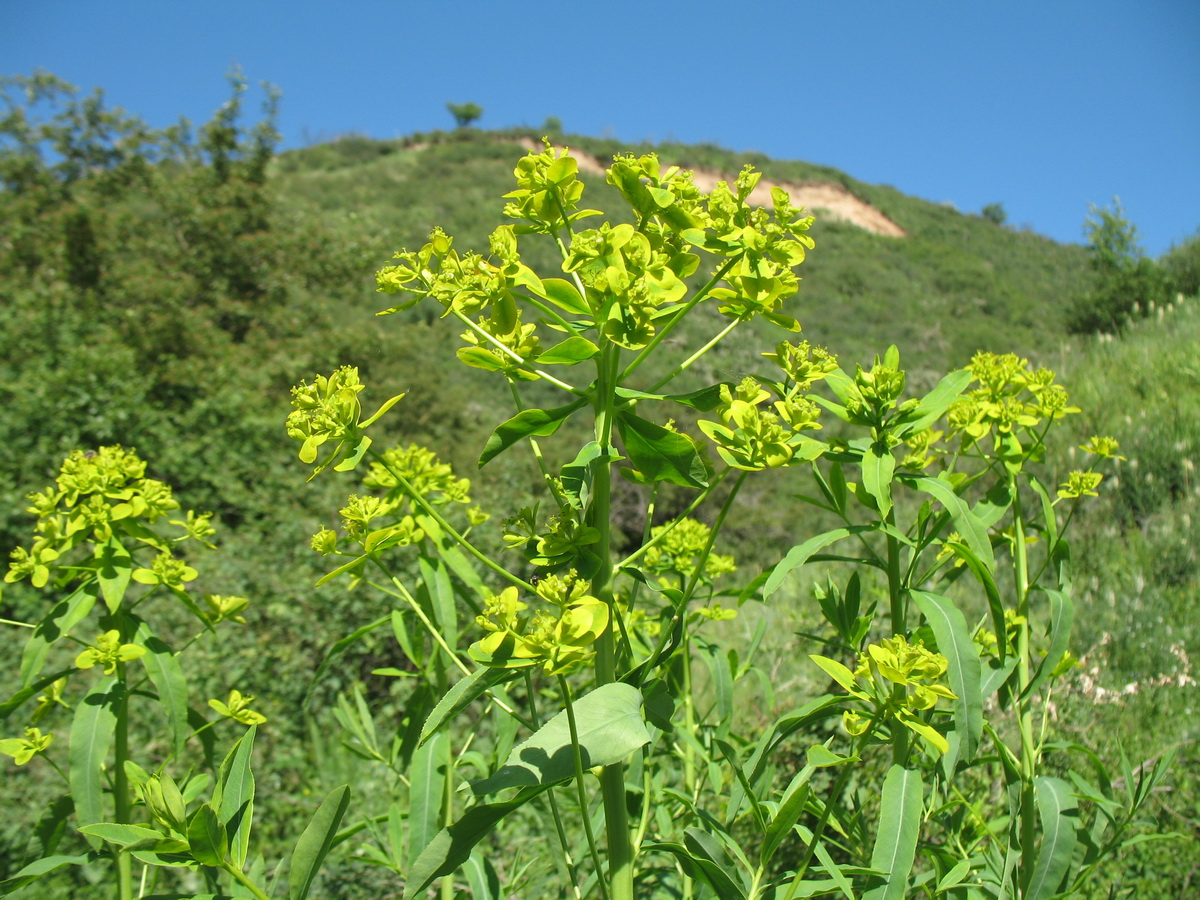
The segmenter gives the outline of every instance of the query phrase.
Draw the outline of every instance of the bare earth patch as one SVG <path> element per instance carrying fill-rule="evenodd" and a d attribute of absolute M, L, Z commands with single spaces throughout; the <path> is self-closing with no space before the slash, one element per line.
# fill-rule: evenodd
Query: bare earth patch
<path fill-rule="evenodd" d="M 772 206 L 770 189 L 777 186 L 788 192 L 794 205 L 824 211 L 834 219 L 850 223 L 875 234 L 892 237 L 903 237 L 907 233 L 876 208 L 855 196 L 841 185 L 825 182 L 782 183 L 762 178 L 748 199 L 756 206 Z M 718 181 L 732 182 L 736 175 L 705 169 L 694 169 L 694 182 L 703 192 L 711 191 Z M 607 167 L 597 157 L 575 148 L 571 154 L 576 158 L 581 171 L 604 175 Z M 530 139 L 520 139 L 516 143 L 530 150 L 541 151 L 544 146 L 541 142 Z"/>

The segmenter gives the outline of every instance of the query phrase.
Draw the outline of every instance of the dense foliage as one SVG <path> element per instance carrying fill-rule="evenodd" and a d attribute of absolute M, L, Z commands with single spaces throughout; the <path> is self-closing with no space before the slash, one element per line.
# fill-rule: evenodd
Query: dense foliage
<path fill-rule="evenodd" d="M 325 656 L 336 641 L 391 606 L 365 586 L 310 588 L 328 567 L 307 549 L 311 532 L 363 514 L 320 478 L 306 489 L 281 429 L 290 385 L 301 375 L 352 363 L 377 396 L 407 395 L 373 430 L 382 448 L 397 438 L 436 445 L 451 468 L 426 460 L 455 499 L 466 492 L 444 473 L 471 471 L 510 390 L 440 363 L 459 346 L 437 307 L 401 309 L 377 326 L 370 271 L 397 246 L 421 246 L 434 226 L 444 226 L 461 247 L 486 247 L 498 221 L 494 198 L 508 191 L 523 132 L 419 135 L 396 143 L 352 137 L 275 157 L 270 95 L 264 121 L 248 129 L 239 119 L 246 85 L 235 79 L 231 101 L 195 134 L 184 125 L 158 132 L 47 75 L 5 82 L 0 195 L 0 300 L 5 316 L 0 383 L 6 460 L 0 468 L 0 548 L 29 547 L 28 491 L 52 481 L 64 456 L 117 444 L 136 447 L 154 475 L 195 508 L 214 511 L 222 550 L 182 552 L 201 580 L 192 609 L 164 607 L 155 629 L 174 645 L 211 598 L 250 598 L 235 614 L 248 622 L 188 651 L 192 689 L 234 709 L 231 686 L 255 694 L 269 721 L 260 732 L 258 835 L 267 858 L 284 858 L 319 800 L 346 782 L 374 784 L 388 797 L 412 766 L 436 767 L 449 743 L 413 744 L 422 724 L 412 713 L 440 695 L 411 693 L 413 670 L 425 670 L 434 691 L 453 681 L 435 654 L 369 630 Z M 916 399 L 981 349 L 1053 360 L 1083 411 L 1060 426 L 1076 438 L 1038 451 L 1051 472 L 1076 468 L 1066 450 L 1102 433 L 1118 436 L 1125 461 L 1073 523 L 1079 667 L 1061 681 L 1063 733 L 1083 735 L 1100 724 L 1148 756 L 1191 741 L 1188 662 L 1199 638 L 1180 612 L 1195 594 L 1196 440 L 1195 303 L 1164 294 L 1139 308 L 1153 317 L 1119 339 L 1066 343 L 1070 296 L 1105 296 L 1124 306 L 1106 322 L 1124 327 L 1133 301 L 1097 263 L 1102 227 L 1090 252 L 1008 228 L 997 215 L 966 216 L 824 168 L 703 147 L 653 147 L 665 160 L 730 173 L 751 162 L 776 182 L 838 182 L 900 223 L 908 238 L 885 238 L 818 218 L 809 231 L 820 249 L 803 264 L 804 286 L 786 312 L 804 321 L 806 337 L 863 363 L 890 342 L 904 346 L 908 386 Z M 780 581 L 757 640 L 759 658 L 781 659 L 739 705 L 741 735 L 770 726 L 774 713 L 769 684 L 818 693 L 825 688 L 803 672 L 793 632 L 822 633 L 807 649 L 830 655 L 858 632 L 830 637 L 820 615 L 848 602 L 848 569 L 828 561 L 803 570 L 823 586 Z M 800 540 L 793 494 L 812 491 L 806 480 L 783 472 L 767 487 L 747 483 L 724 519 L 723 546 L 749 573 L 778 564 L 781 550 Z M 375 881 L 343 851 L 354 846 L 383 873 L 416 854 L 421 837 L 389 838 L 387 808 L 331 856 L 325 889 L 330 896 L 383 896 L 395 879 Z M 1151 844 L 1102 869 L 1102 881 L 1144 896 L 1177 896 L 1190 879 L 1190 855 Z M 689 367 L 690 388 L 761 374 L 761 351 L 776 346 L 759 319 Z M 471 490 L 474 503 L 497 512 L 529 505 L 545 481 L 538 467 L 500 455 Z M 55 799 L 53 779 L 22 743 L 11 704 L 4 744 L 27 762 L 3 783 L 7 797 Z M 637 487 L 616 481 L 612 494 L 613 550 L 630 553 L 647 540 Z M 721 683 L 715 652 L 757 620 L 752 603 L 738 620 L 705 619 L 712 638 L 697 637 L 698 686 Z M 532 857 L 536 817 L 516 810 L 516 858 L 502 868 L 509 885 L 537 892 L 548 875 Z M 1194 755 L 1184 752 L 1176 797 L 1155 811 L 1161 833 L 1196 829 Z M 0 831 L 0 881 L 37 855 L 27 822 L 12 820 Z M 12 583 L 0 599 L 0 618 L 36 623 L 47 611 L 38 590 Z M 1195 294 L 1195 239 L 1164 257 L 1159 285 Z M 671 343 L 698 347 L 722 327 L 722 317 L 699 310 L 679 322 Z M 659 515 L 671 522 L 691 504 L 689 486 L 667 477 L 656 494 Z M 157 765 L 170 761 L 154 722 L 129 722 L 131 747 L 142 741 Z M 254 738 L 208 751 L 200 767 L 245 766 Z M 557 251 L 522 241 L 522 261 L 535 271 L 562 273 Z M 479 513 L 472 539 L 489 554 L 505 545 L 497 514 L 487 523 Z M 729 420 L 710 417 L 701 430 L 742 463 Z M 393 563 L 402 583 L 439 571 L 435 555 Z M 113 665 L 146 665 L 121 643 L 145 624 L 116 624 Z M 1135 258 L 1129 225 L 1113 213 L 1113 260 Z M 571 143 L 599 156 L 651 150 L 580 137 Z M 589 203 L 612 210 L 622 191 L 589 178 Z M 717 744 L 688 748 L 694 790 Z M 28 890 L 69 890 L 78 870 L 64 868 Z M 809 535 L 838 524 L 828 510 L 804 513 Z M 505 760 L 499 736 L 475 763 L 482 771 Z M 513 689 L 515 696 L 554 702 L 553 684 Z M 12 627 L 1 640 L 14 659 L 27 634 Z M 887 609 L 889 590 L 860 583 L 866 599 Z M 813 782 L 828 790 L 840 764 L 825 761 Z M 562 415 L 560 437 L 567 442 L 590 433 Z M 544 384 L 531 382 L 531 404 L 554 410 Z M 335 716 L 355 757 L 326 737 Z M 678 427 L 692 428 L 705 411 L 684 406 Z M 79 635 L 103 655 L 107 629 Z M 664 558 L 653 578 L 684 577 Z M 797 867 L 796 847 L 784 843 L 780 863 Z M 670 373 L 651 359 L 644 370 L 653 380 Z M 556 563 L 543 553 L 518 575 Z M 431 837 L 439 818 L 436 802 L 423 825 Z M 759 679 L 749 661 L 732 674 Z"/>

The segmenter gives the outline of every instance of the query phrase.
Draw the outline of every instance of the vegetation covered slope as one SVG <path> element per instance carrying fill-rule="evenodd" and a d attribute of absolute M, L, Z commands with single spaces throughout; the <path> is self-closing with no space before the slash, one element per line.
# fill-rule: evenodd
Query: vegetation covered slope
<path fill-rule="evenodd" d="M 429 443 L 468 475 L 484 439 L 481 410 L 508 402 L 505 396 L 448 363 L 457 345 L 418 313 L 377 322 L 373 272 L 396 248 L 417 246 L 440 224 L 464 247 L 486 247 L 488 233 L 503 220 L 494 198 L 507 191 L 525 132 L 455 132 L 388 142 L 349 138 L 276 156 L 270 124 L 248 129 L 239 120 L 237 98 L 199 134 L 153 135 L 135 121 L 70 98 L 63 87 L 47 81 L 36 88 L 71 114 L 43 134 L 6 119 L 0 246 L 0 404 L 0 439 L 8 452 L 0 462 L 0 552 L 28 542 L 24 494 L 47 483 L 66 452 L 114 443 L 132 446 L 194 507 L 217 511 L 225 553 L 212 572 L 213 590 L 250 596 L 252 631 L 231 640 L 222 666 L 252 684 L 276 723 L 280 771 L 310 765 L 299 701 L 325 647 L 363 620 L 363 598 L 312 589 L 317 574 L 306 541 L 338 503 L 327 490 L 297 491 L 303 478 L 282 430 L 290 384 L 341 363 L 357 365 L 382 395 L 410 393 L 394 420 L 395 438 Z M 1081 626 L 1084 648 L 1104 643 L 1103 689 L 1138 682 L 1149 697 L 1171 686 L 1156 682 L 1200 649 L 1181 611 L 1196 593 L 1197 321 L 1193 300 L 1111 342 L 1068 336 L 1070 302 L 1092 286 L 1087 251 L 854 179 L 833 169 L 704 147 L 653 147 L 667 161 L 729 173 L 751 162 L 776 182 L 834 182 L 881 211 L 907 233 L 896 239 L 819 217 L 795 314 L 809 339 L 839 354 L 846 368 L 898 343 L 919 391 L 938 372 L 965 363 L 976 350 L 1014 351 L 1060 370 L 1093 418 L 1080 426 L 1080 442 L 1093 433 L 1113 433 L 1129 459 L 1104 513 L 1092 513 L 1077 547 L 1094 611 Z M 763 566 L 789 532 L 789 483 L 751 496 L 742 512 L 740 557 Z M 532 474 L 496 463 L 497 476 L 478 498 L 522 495 Z M 650 149 L 579 136 L 556 139 L 600 157 Z M 11 586 L 0 599 L 0 617 L 33 619 L 33 597 Z M 735 347 L 711 364 L 732 379 L 759 364 L 752 352 Z M 1128 702 L 1119 717 L 1128 735 L 1144 733 L 1152 710 Z M 356 673 L 376 691 L 387 692 L 368 673 L 380 664 L 369 641 Z M 0 868 L 19 862 L 19 835 L 6 834 Z M 1156 742 L 1192 739 L 1181 724 L 1153 731 Z M 602 198 L 610 188 L 593 175 L 587 189 Z M 354 679 L 326 683 L 327 696 Z"/>

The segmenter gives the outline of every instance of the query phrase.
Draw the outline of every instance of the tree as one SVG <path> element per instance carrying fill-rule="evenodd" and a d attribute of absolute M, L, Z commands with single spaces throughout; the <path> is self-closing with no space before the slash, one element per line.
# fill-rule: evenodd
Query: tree
<path fill-rule="evenodd" d="M 997 202 L 986 205 L 981 209 L 980 215 L 986 220 L 997 225 L 1003 225 L 1007 220 L 1007 213 L 1002 204 Z"/>
<path fill-rule="evenodd" d="M 1104 332 L 1119 332 L 1131 317 L 1146 313 L 1155 304 L 1163 304 L 1167 297 L 1167 283 L 1162 271 L 1155 261 L 1146 257 L 1138 241 L 1136 228 L 1126 217 L 1118 199 L 1114 198 L 1111 208 L 1099 208 L 1093 205 L 1085 227 L 1089 242 L 1090 265 L 1096 277 L 1094 288 L 1077 298 L 1068 323 L 1070 330 L 1079 333 Z"/>
<path fill-rule="evenodd" d="M 483 113 L 483 108 L 474 103 L 456 104 L 449 101 L 446 105 L 449 112 L 454 116 L 457 126 L 461 128 L 469 127 L 472 123 L 481 117 Z"/>

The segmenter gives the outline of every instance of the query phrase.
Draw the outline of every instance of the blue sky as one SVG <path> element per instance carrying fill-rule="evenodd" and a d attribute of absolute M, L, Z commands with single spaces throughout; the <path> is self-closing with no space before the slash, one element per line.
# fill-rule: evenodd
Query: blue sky
<path fill-rule="evenodd" d="M 103 87 L 110 103 L 162 126 L 183 115 L 202 123 L 227 96 L 224 72 L 237 63 L 251 82 L 269 81 L 283 90 L 281 126 L 286 148 L 351 132 L 386 138 L 453 125 L 445 102 L 476 102 L 485 109 L 480 127 L 535 126 L 556 115 L 569 132 L 636 140 L 702 142 L 831 165 L 862 179 L 971 212 L 1002 202 L 1012 223 L 1063 241 L 1080 241 L 1090 203 L 1104 205 L 1117 195 L 1153 256 L 1195 233 L 1200 225 L 1200 4 L 1194 0 L 1012 0 L 1005 2 L 930 0 L 740 0 L 557 2 L 357 0 L 211 0 L 201 3 L 136 0 L 0 0 L 0 74 L 25 74 L 42 67 L 83 88 Z"/>

